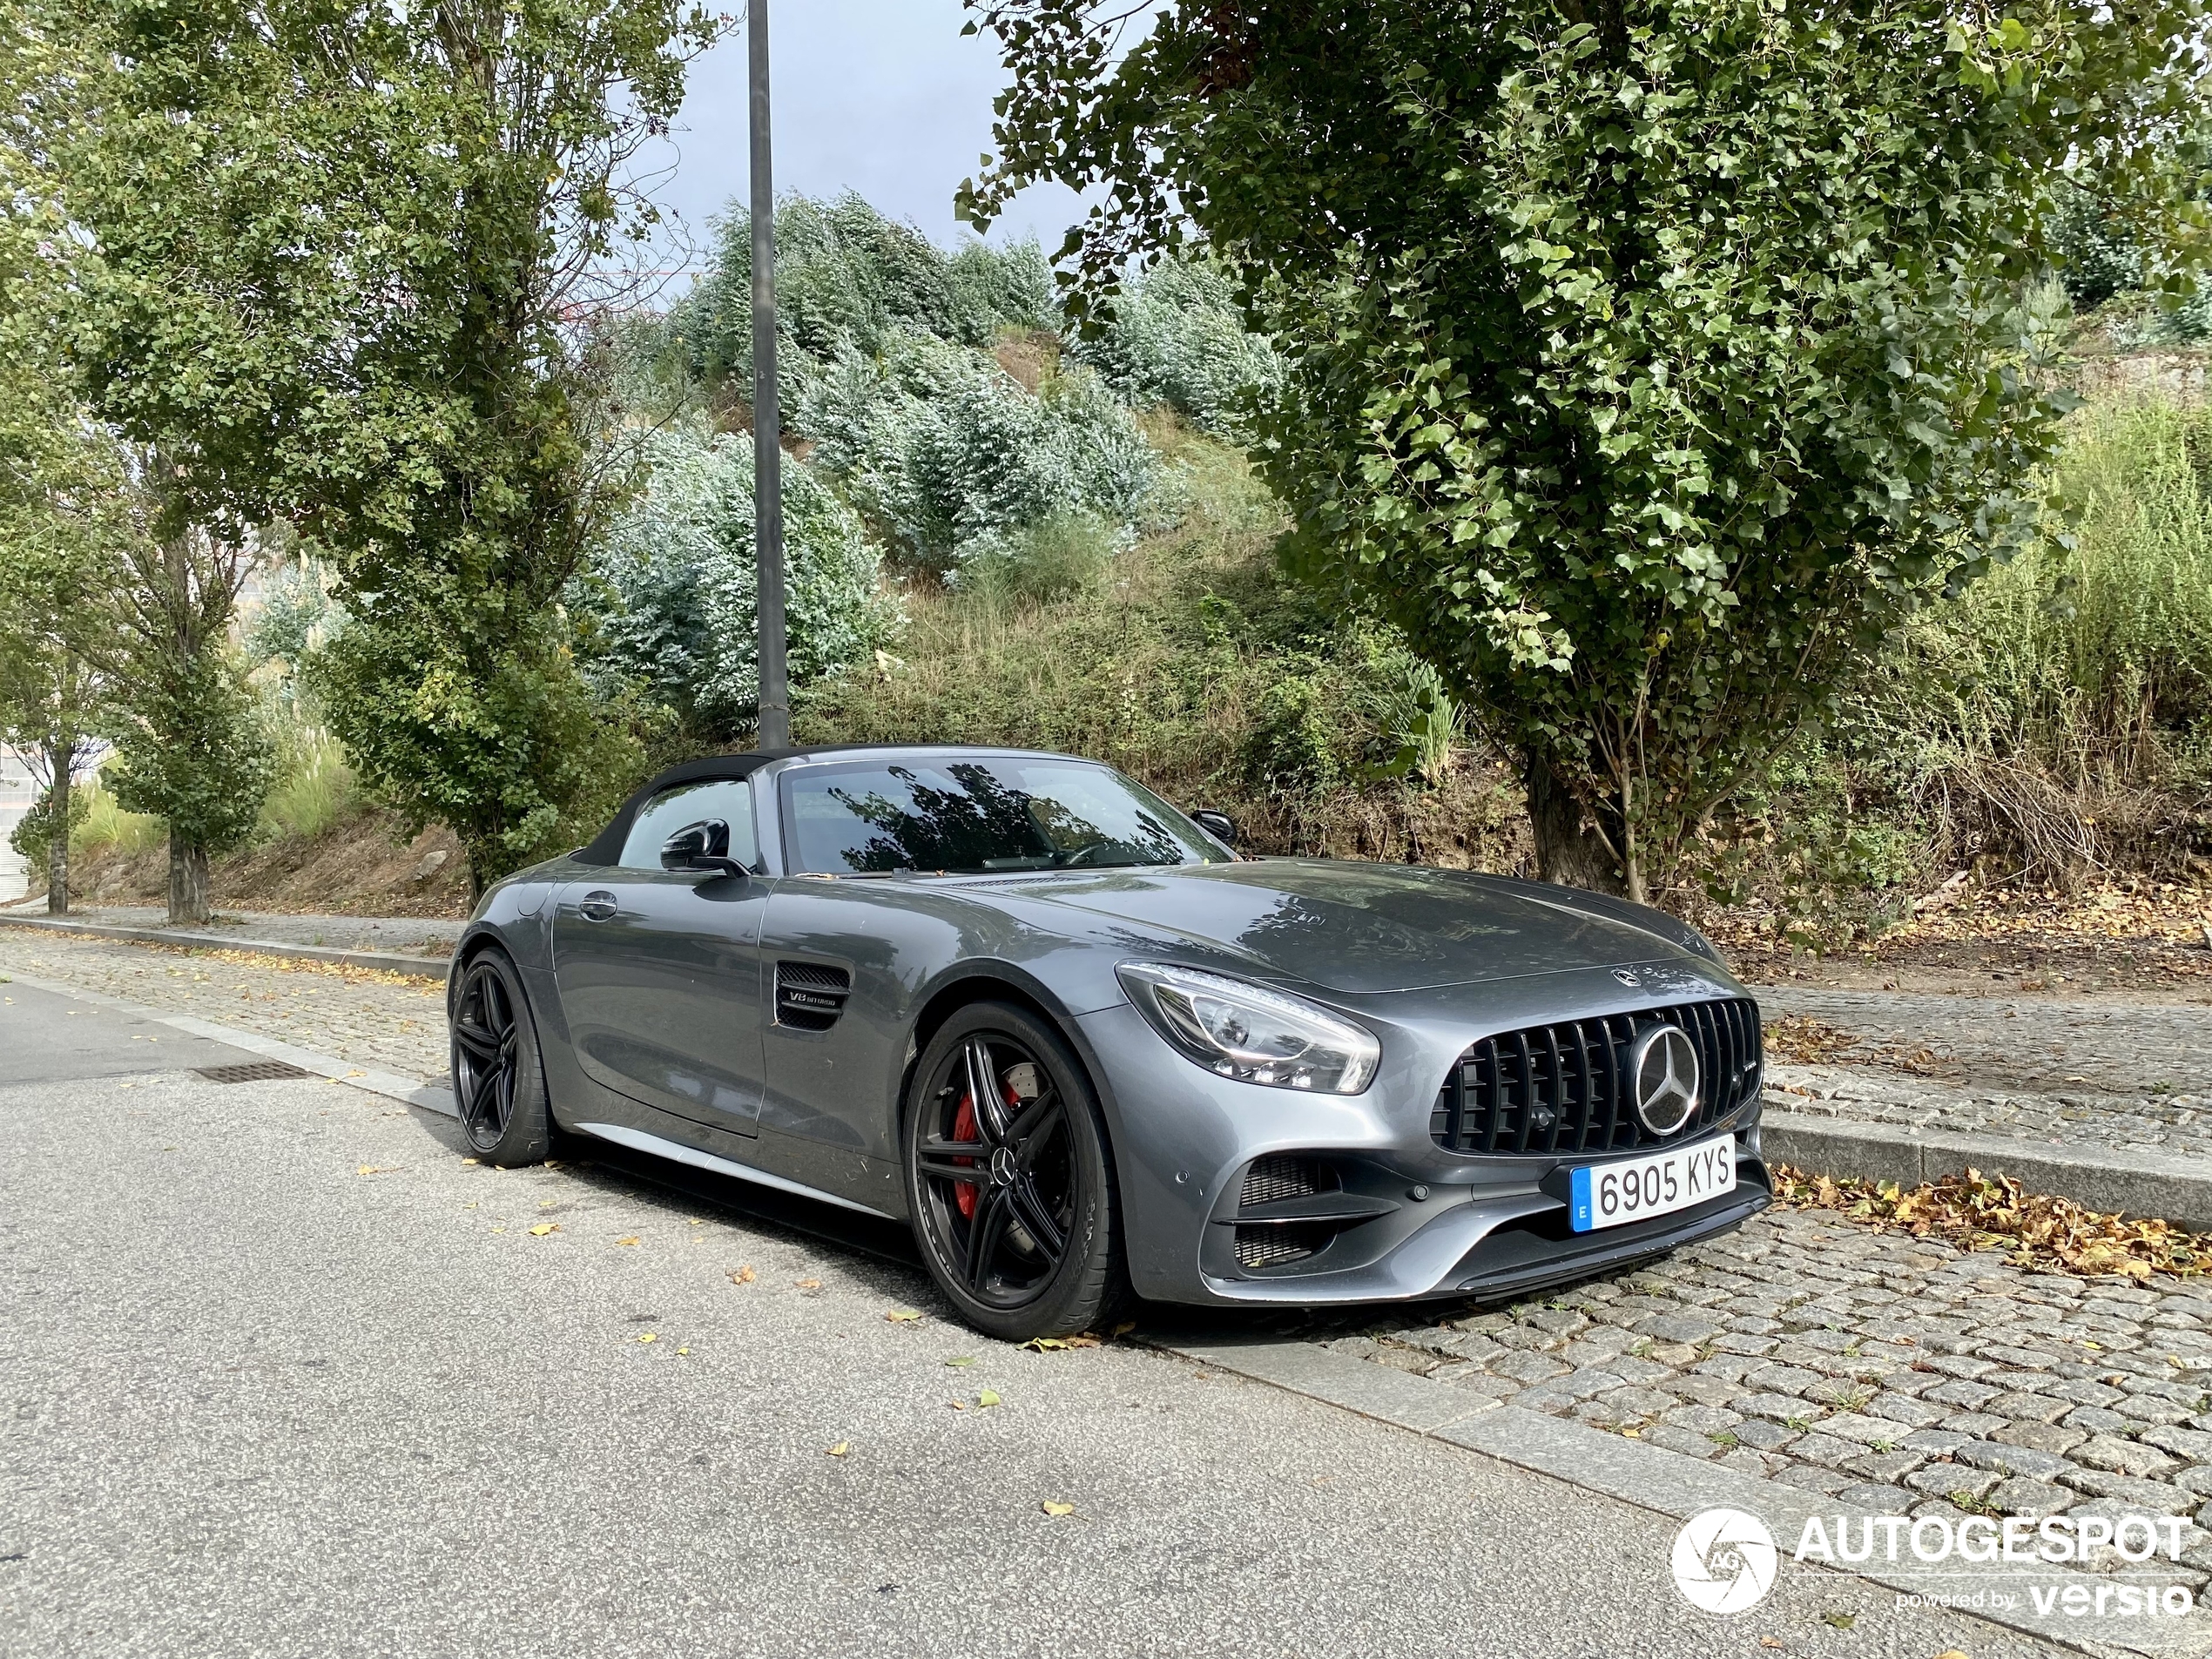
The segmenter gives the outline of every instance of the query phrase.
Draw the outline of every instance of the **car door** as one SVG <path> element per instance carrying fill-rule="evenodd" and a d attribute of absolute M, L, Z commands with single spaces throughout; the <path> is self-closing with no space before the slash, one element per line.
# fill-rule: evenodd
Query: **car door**
<path fill-rule="evenodd" d="M 750 784 L 741 779 L 679 784 L 653 798 L 637 814 L 617 865 L 562 888 L 553 923 L 553 970 L 578 1063 L 592 1079 L 635 1100 L 702 1123 L 748 1135 L 758 1131 L 762 1088 L 762 982 L 759 941 L 768 884 L 759 878 L 663 870 L 660 846 L 676 831 L 707 819 L 728 824 L 730 857 L 757 871 L 758 848 Z"/>

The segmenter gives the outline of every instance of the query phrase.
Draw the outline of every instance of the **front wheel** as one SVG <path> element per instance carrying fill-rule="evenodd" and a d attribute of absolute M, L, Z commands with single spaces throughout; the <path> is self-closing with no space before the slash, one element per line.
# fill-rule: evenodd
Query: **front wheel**
<path fill-rule="evenodd" d="M 467 962 L 454 1001 L 450 1035 L 451 1069 L 455 1096 L 464 1133 L 475 1152 L 502 1166 L 542 1163 L 551 1149 L 552 1130 L 545 1079 L 531 1013 L 517 972 L 500 950 L 484 950 Z"/>
<path fill-rule="evenodd" d="M 961 1008 L 937 1032 L 916 1067 L 906 1110 L 906 1166 L 911 1211 L 932 1277 L 968 1323 L 989 1335 L 1015 1341 L 1079 1332 L 1109 1317 L 1127 1292 L 1111 1157 L 1098 1105 L 1083 1068 L 1054 1030 L 1023 1008 L 993 1001 Z"/>

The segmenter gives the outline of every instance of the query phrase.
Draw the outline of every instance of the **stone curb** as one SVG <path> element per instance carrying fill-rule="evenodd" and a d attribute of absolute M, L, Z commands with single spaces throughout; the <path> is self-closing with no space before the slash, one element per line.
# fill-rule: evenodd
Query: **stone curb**
<path fill-rule="evenodd" d="M 284 1062 L 330 1081 L 457 1118 L 458 1113 L 449 1088 L 406 1076 L 354 1066 L 349 1062 L 256 1034 L 186 1015 L 164 1013 L 107 995 L 10 970 L 0 980 L 124 1014 L 137 1021 L 153 1022 L 267 1058 Z"/>
<path fill-rule="evenodd" d="M 268 941 L 252 937 L 0 914 L 0 925 L 80 936 L 205 949 L 228 949 L 290 960 L 321 962 L 445 980 L 448 977 L 449 961 L 445 958 L 401 953 L 363 951 Z"/>
<path fill-rule="evenodd" d="M 1470 1395 L 1457 1384 L 1439 1382 L 1297 1341 L 1232 1339 L 1212 1343 L 1150 1339 L 1163 1352 L 1327 1403 L 1677 1520 L 1723 1506 L 1746 1511 L 1766 1521 L 1784 1559 L 1783 1572 L 1807 1570 L 1787 1560 L 1808 1520 L 1866 1512 L 1841 1510 L 1833 1501 L 1573 1421 Z M 2212 1620 L 2203 1615 L 2128 1621 L 2126 1641 L 2092 1638 L 2090 1622 L 2059 1613 L 2039 1614 L 2023 1588 L 2013 1610 L 1962 1609 L 1974 1617 L 2084 1653 L 2147 1655 L 2155 1659 L 2196 1659 L 2212 1650 Z M 1959 1570 L 1921 1563 L 1908 1555 L 1903 1561 L 1818 1568 L 1851 1574 L 1902 1594 L 1955 1595 L 1973 1588 L 2005 1588 L 2002 1567 Z M 2040 1567 L 2031 1575 L 2040 1584 L 2110 1582 L 2108 1578 L 2059 1567 Z"/>
<path fill-rule="evenodd" d="M 2012 1176 L 2030 1191 L 2063 1197 L 2102 1212 L 2164 1218 L 2195 1231 L 2212 1231 L 2212 1163 L 2168 1153 L 2061 1146 L 2000 1136 L 1944 1132 L 1769 1111 L 1762 1117 L 1761 1148 L 1765 1157 L 1815 1173 L 1893 1182 L 1910 1187 L 1973 1169 Z"/>

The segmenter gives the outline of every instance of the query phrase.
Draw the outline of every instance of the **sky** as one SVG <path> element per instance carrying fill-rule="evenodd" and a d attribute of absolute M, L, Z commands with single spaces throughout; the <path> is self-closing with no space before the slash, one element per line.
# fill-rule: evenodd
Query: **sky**
<path fill-rule="evenodd" d="M 1006 79 L 991 37 L 960 35 L 967 14 L 959 0 L 775 0 L 771 8 L 773 149 L 778 191 L 825 196 L 852 187 L 892 218 L 910 220 L 941 245 L 954 246 L 968 232 L 953 218 L 952 193 L 990 148 L 991 102 Z M 692 240 L 704 247 L 708 217 L 748 189 L 745 38 L 738 29 L 691 66 L 685 104 L 669 150 L 644 158 L 649 165 L 674 169 L 655 196 L 680 216 Z M 992 229 L 993 242 L 1034 235 L 1052 253 L 1080 211 L 1078 198 L 1060 186 L 1041 186 L 1026 192 Z M 739 0 L 725 0 L 726 9 L 743 15 Z"/>

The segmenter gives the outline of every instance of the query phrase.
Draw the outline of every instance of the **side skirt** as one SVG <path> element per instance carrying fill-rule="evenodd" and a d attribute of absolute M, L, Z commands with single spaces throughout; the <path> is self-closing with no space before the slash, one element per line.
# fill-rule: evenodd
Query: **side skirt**
<path fill-rule="evenodd" d="M 588 1122 L 574 1124 L 575 1130 L 628 1148 L 674 1160 L 701 1169 L 761 1184 L 781 1191 L 887 1220 L 900 1219 L 887 1212 L 635 1128 L 613 1123 Z"/>

